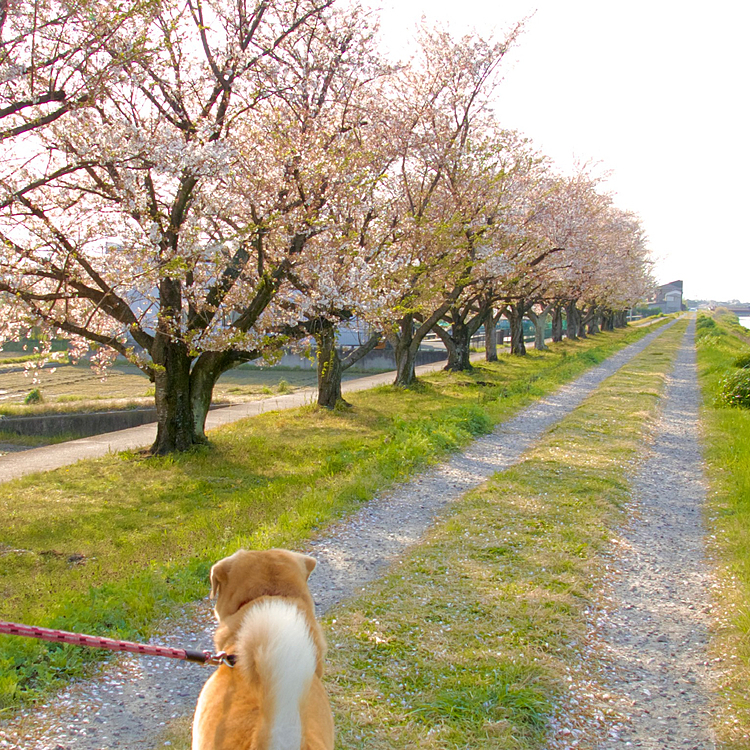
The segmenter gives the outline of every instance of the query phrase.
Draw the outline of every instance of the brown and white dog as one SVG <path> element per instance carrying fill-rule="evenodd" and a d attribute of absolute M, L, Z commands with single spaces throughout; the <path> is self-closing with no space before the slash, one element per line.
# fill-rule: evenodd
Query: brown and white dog
<path fill-rule="evenodd" d="M 329 702 L 321 680 L 326 646 L 324 636 L 314 616 L 314 605 L 306 582 L 316 563 L 312 557 L 284 550 L 251 551 L 241 550 L 215 564 L 211 570 L 211 596 L 216 599 L 215 614 L 219 623 L 214 638 L 216 648 L 235 658 L 234 666 L 221 665 L 205 684 L 199 697 L 193 724 L 192 750 L 332 750 L 334 741 L 334 726 Z"/>

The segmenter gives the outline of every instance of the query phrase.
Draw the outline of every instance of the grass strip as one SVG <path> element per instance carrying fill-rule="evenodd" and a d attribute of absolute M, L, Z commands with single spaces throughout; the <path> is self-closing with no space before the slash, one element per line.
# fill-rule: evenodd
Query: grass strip
<path fill-rule="evenodd" d="M 26 355 L 18 356 L 5 356 L 0 354 L 0 368 L 6 365 L 14 365 L 25 364 L 31 362 L 37 362 L 44 359 L 54 363 L 66 363 L 70 360 L 67 352 L 57 351 L 48 355 L 31 353 Z"/>
<path fill-rule="evenodd" d="M 750 331 L 738 325 L 736 316 L 726 310 L 719 310 L 712 316 L 699 313 L 697 327 L 698 373 L 704 399 L 702 414 L 705 452 L 710 493 L 707 517 L 711 531 L 712 549 L 720 585 L 716 592 L 719 608 L 712 645 L 722 671 L 716 726 L 718 737 L 726 750 L 738 750 L 750 747 L 750 409 L 728 407 L 718 399 L 723 379 L 738 370 L 733 363 L 742 355 L 750 355 Z"/>
<path fill-rule="evenodd" d="M 310 408 L 258 416 L 223 428 L 211 434 L 212 445 L 183 455 L 148 459 L 133 453 L 118 454 L 0 485 L 0 591 L 0 618 L 133 640 L 145 639 L 177 605 L 204 597 L 209 564 L 240 547 L 295 546 L 333 519 L 355 509 L 374 494 L 457 449 L 536 398 L 551 391 L 645 334 L 646 330 L 624 330 L 557 345 L 549 352 L 534 352 L 525 358 L 503 357 L 500 362 L 460 374 L 435 373 L 409 392 L 388 387 L 350 395 L 355 408 L 331 413 Z M 12 707 L 50 692 L 72 677 L 83 675 L 102 652 L 9 637 L 0 640 L 0 707 Z"/>

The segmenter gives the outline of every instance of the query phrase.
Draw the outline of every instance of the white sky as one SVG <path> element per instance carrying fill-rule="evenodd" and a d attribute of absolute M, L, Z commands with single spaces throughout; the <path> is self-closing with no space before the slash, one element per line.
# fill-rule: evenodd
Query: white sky
<path fill-rule="evenodd" d="M 420 17 L 447 25 L 454 34 L 495 29 L 498 35 L 522 18 L 530 16 L 519 44 L 505 60 L 505 79 L 499 90 L 497 110 L 502 126 L 522 131 L 565 172 L 577 161 L 594 161 L 613 173 L 607 184 L 620 207 L 638 214 L 648 235 L 658 284 L 682 278 L 686 298 L 750 301 L 750 238 L 742 224 L 750 213 L 750 43 L 750 4 L 745 0 L 713 0 L 712 4 L 688 0 L 515 0 L 492 2 L 478 0 L 371 0 L 381 8 L 381 32 L 389 47 L 403 45 Z"/>

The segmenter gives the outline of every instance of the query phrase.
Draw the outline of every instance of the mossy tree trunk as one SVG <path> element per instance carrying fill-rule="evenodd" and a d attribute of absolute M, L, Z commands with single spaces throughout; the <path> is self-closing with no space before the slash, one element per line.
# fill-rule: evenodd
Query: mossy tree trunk
<path fill-rule="evenodd" d="M 335 408 L 338 403 L 347 404 L 342 395 L 342 376 L 344 372 L 358 362 L 376 347 L 382 336 L 379 332 L 372 334 L 366 342 L 362 344 L 342 359 L 337 346 L 336 328 L 329 322 L 315 335 L 317 346 L 318 406 L 330 409 Z"/>
<path fill-rule="evenodd" d="M 315 337 L 317 348 L 317 371 L 318 393 L 317 404 L 321 407 L 333 409 L 339 401 L 343 401 L 341 388 L 342 374 L 342 365 L 336 345 L 336 329 L 327 321 L 320 331 L 316 332 Z"/>

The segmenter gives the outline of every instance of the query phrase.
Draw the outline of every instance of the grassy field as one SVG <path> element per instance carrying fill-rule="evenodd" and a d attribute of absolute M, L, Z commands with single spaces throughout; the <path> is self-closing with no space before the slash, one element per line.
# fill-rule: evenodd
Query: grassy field
<path fill-rule="evenodd" d="M 750 355 L 750 332 L 737 324 L 736 315 L 721 310 L 711 317 L 699 314 L 697 344 L 700 381 L 704 398 L 703 416 L 707 474 L 710 485 L 710 500 L 707 513 L 720 585 L 717 595 L 720 608 L 713 646 L 723 668 L 717 728 L 725 750 L 741 750 L 750 746 L 750 410 L 728 407 L 718 399 L 723 380 L 738 369 L 733 363 L 742 355 Z"/>
<path fill-rule="evenodd" d="M 212 445 L 181 456 L 148 459 L 134 454 L 114 455 L 0 485 L 0 592 L 0 618 L 136 640 L 149 636 L 157 622 L 178 604 L 204 597 L 209 564 L 239 547 L 295 546 L 331 520 L 354 509 L 379 491 L 470 441 L 535 398 L 549 392 L 647 331 L 623 330 L 556 346 L 552 351 L 519 358 L 503 357 L 499 363 L 454 376 L 439 372 L 411 391 L 382 388 L 350 396 L 355 408 L 331 413 L 310 407 L 296 411 L 263 415 L 211 433 Z M 14 638 L 0 640 L 0 706 L 11 707 L 54 688 L 73 676 L 85 673 L 88 660 L 101 658 L 101 653 Z"/>
<path fill-rule="evenodd" d="M 84 362 L 74 365 L 62 363 L 34 373 L 40 380 L 35 384 L 32 376 L 25 375 L 20 362 L 10 366 L 0 359 L 0 414 L 36 413 L 43 411 L 66 411 L 118 406 L 117 401 L 132 401 L 153 405 L 153 386 L 138 368 L 125 362 L 118 362 L 108 371 L 105 379 L 99 376 Z M 316 386 L 316 373 L 312 370 L 239 367 L 227 372 L 219 379 L 215 391 L 218 400 L 233 401 L 252 399 L 278 392 L 279 382 L 287 390 Z M 24 406 L 23 401 L 27 394 L 37 387 L 44 397 L 46 403 L 33 408 Z"/>
<path fill-rule="evenodd" d="M 688 322 L 683 321 L 599 388 L 584 404 L 559 424 L 517 466 L 499 474 L 457 503 L 426 539 L 385 576 L 368 587 L 363 594 L 338 606 L 324 621 L 329 647 L 326 681 L 336 717 L 337 747 L 347 750 L 443 750 L 456 748 L 536 750 L 545 746 L 554 717 L 564 711 L 568 728 L 585 723 L 606 733 L 614 716 L 605 688 L 597 683 L 595 655 L 584 649 L 587 630 L 597 605 L 597 583 L 609 561 L 629 494 L 628 478 L 647 440 L 661 391 Z M 189 749 L 189 719 L 177 721 L 159 742 L 170 741 L 174 750 Z"/>
<path fill-rule="evenodd" d="M 84 362 L 76 365 L 62 364 L 35 373 L 40 380 L 37 384 L 31 375 L 26 375 L 18 362 L 6 367 L 7 360 L 0 359 L 0 416 L 10 417 L 130 409 L 154 406 L 154 387 L 139 369 L 125 362 L 116 363 L 104 379 L 98 376 Z M 219 380 L 214 391 L 213 404 L 230 404 L 251 401 L 316 386 L 316 372 L 296 369 L 284 370 L 243 366 L 225 373 Z M 34 446 L 50 444 L 80 437 L 77 433 L 58 437 L 40 436 L 24 436 L 0 429 L 0 443 L 9 446 Z M 42 401 L 38 403 L 24 403 L 27 396 L 35 388 L 41 395 Z M 349 373 L 346 377 L 357 377 L 357 373 Z"/>

